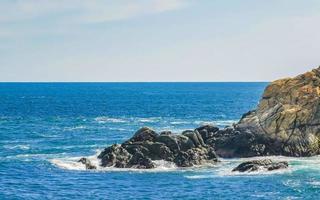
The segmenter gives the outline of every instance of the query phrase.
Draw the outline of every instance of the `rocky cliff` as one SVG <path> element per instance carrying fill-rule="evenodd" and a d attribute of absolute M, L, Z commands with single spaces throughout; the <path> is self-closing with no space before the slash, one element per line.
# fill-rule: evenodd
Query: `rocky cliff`
<path fill-rule="evenodd" d="M 245 114 L 239 122 L 234 126 L 232 131 L 215 142 L 216 149 L 221 156 L 228 157 L 242 157 L 262 155 L 308 156 L 319 154 L 320 140 L 320 67 L 316 69 L 293 78 L 289 78 L 278 80 L 273 82 L 266 88 L 256 109 Z"/>

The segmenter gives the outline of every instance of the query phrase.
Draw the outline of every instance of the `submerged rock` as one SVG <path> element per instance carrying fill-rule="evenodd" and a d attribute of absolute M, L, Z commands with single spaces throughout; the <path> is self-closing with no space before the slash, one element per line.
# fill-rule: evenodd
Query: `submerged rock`
<path fill-rule="evenodd" d="M 162 132 L 160 135 L 148 127 L 143 127 L 136 132 L 132 138 L 120 145 L 115 144 L 103 150 L 98 157 L 101 161 L 101 166 L 105 167 L 109 167 L 111 166 L 119 168 L 139 168 L 148 169 L 156 167 L 153 161 L 158 160 L 163 160 L 173 162 L 180 167 L 189 167 L 202 164 L 208 162 L 215 162 L 218 160 L 213 148 L 205 144 L 201 135 L 197 130 L 191 131 L 192 130 L 185 131 L 179 135 L 173 134 L 170 132 Z"/>
<path fill-rule="evenodd" d="M 223 157 L 243 157 L 269 155 L 300 156 L 312 156 L 320 153 L 320 66 L 319 68 L 293 78 L 288 78 L 275 81 L 267 86 L 256 109 L 245 114 L 238 123 L 234 125 L 233 130 L 221 130 L 220 137 L 212 142 L 215 147 L 218 154 Z"/>
<path fill-rule="evenodd" d="M 288 162 L 284 161 L 280 162 L 275 162 L 269 159 L 264 159 L 260 160 L 255 160 L 244 162 L 242 163 L 232 170 L 234 173 L 235 171 L 242 172 L 250 172 L 257 171 L 261 169 L 264 169 L 270 171 L 275 170 L 288 168 Z"/>

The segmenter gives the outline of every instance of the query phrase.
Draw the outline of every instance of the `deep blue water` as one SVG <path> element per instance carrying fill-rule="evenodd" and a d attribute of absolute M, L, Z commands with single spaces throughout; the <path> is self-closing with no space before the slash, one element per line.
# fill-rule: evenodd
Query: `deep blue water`
<path fill-rule="evenodd" d="M 231 173 L 231 169 L 244 159 L 223 160 L 215 166 L 208 166 L 186 169 L 177 169 L 171 166 L 161 165 L 156 170 L 119 170 L 111 169 L 100 171 L 87 171 L 80 168 L 74 160 L 82 156 L 91 156 L 108 145 L 122 142 L 130 137 L 139 127 L 148 126 L 158 130 L 172 130 L 178 133 L 185 129 L 193 129 L 203 124 L 211 123 L 222 127 L 231 124 L 239 119 L 243 113 L 255 107 L 267 83 L 40 83 L 0 83 L 0 199 L 149 199 L 312 199 L 318 199 L 320 192 L 320 161 L 318 157 L 298 159 L 279 157 L 273 159 L 288 160 L 291 166 L 289 170 L 273 173 L 262 173 L 240 175 Z"/>

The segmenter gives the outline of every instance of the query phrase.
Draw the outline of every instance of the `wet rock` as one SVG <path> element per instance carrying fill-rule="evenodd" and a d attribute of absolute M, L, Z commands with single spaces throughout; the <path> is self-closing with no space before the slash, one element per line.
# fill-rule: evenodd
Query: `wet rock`
<path fill-rule="evenodd" d="M 127 164 L 130 160 L 132 156 L 127 150 L 120 145 L 115 144 L 111 146 L 106 148 L 99 154 L 98 158 L 101 159 L 101 166 L 106 167 L 114 166 L 120 168 L 126 168 L 127 166 Z"/>
<path fill-rule="evenodd" d="M 219 128 L 211 125 L 205 125 L 203 126 L 202 126 L 196 129 L 198 131 L 202 138 L 205 143 L 207 144 L 207 140 L 213 138 L 216 132 L 219 131 Z"/>
<path fill-rule="evenodd" d="M 150 128 L 144 127 L 137 131 L 132 138 L 120 145 L 113 145 L 105 149 L 98 157 L 101 161 L 101 166 L 105 167 L 130 168 L 148 169 L 156 167 L 153 161 L 158 160 L 162 160 L 174 162 L 178 167 L 189 167 L 202 164 L 208 162 L 215 162 L 218 160 L 213 148 L 205 144 L 200 133 L 196 130 L 192 131 L 185 131 L 181 134 L 173 134 L 170 132 L 163 132 L 159 135 Z"/>
<path fill-rule="evenodd" d="M 85 165 L 86 169 L 97 169 L 97 167 L 90 163 L 92 162 L 88 159 L 83 157 L 84 158 L 82 158 L 77 162 L 79 162 Z"/>
<path fill-rule="evenodd" d="M 152 161 L 151 159 L 141 152 L 138 151 L 134 153 L 134 154 L 130 160 L 127 166 L 125 167 L 130 168 L 146 169 L 150 169 L 155 167 L 155 165 Z"/>
<path fill-rule="evenodd" d="M 257 171 L 261 169 L 264 169 L 270 171 L 275 170 L 288 168 L 288 162 L 285 161 L 281 162 L 275 162 L 269 159 L 264 159 L 260 160 L 255 160 L 244 162 L 242 163 L 232 170 L 234 173 L 235 171 L 242 172 L 250 172 Z"/>
<path fill-rule="evenodd" d="M 172 135 L 172 132 L 170 131 L 163 131 L 159 134 L 162 135 Z"/>
<path fill-rule="evenodd" d="M 193 143 L 196 147 L 206 146 L 205 145 L 203 141 L 202 137 L 197 130 L 193 131 L 189 130 L 185 131 L 181 134 L 188 137 Z"/>
<path fill-rule="evenodd" d="M 153 141 L 157 138 L 158 134 L 153 130 L 148 127 L 142 127 L 144 128 L 140 128 L 134 135 L 130 140 L 130 142 L 149 141 Z"/>
<path fill-rule="evenodd" d="M 174 160 L 177 165 L 181 167 L 189 167 L 197 165 L 202 165 L 200 164 L 208 163 L 208 161 L 215 162 L 219 161 L 218 160 L 216 155 L 214 152 L 213 148 L 206 148 L 200 147 L 202 148 L 195 148 L 189 149 L 186 151 L 182 151 L 176 156 L 175 160 Z"/>

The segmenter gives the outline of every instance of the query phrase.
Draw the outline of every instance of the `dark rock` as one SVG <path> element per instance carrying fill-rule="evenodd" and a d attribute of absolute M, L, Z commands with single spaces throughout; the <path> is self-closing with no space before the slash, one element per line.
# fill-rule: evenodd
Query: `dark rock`
<path fill-rule="evenodd" d="M 129 141 L 131 142 L 148 141 L 154 141 L 158 136 L 158 134 L 153 130 L 147 127 L 142 127 L 144 128 L 139 129 Z"/>
<path fill-rule="evenodd" d="M 164 144 L 159 142 L 155 142 L 153 143 L 146 143 L 142 145 L 150 151 L 148 152 L 150 153 L 146 154 L 150 159 L 155 160 L 160 160 L 173 161 L 174 153 L 170 150 L 171 149 Z"/>
<path fill-rule="evenodd" d="M 172 132 L 170 131 L 163 131 L 159 134 L 162 135 L 172 135 Z"/>
<path fill-rule="evenodd" d="M 101 166 L 106 167 L 115 166 L 121 168 L 126 168 L 127 164 L 130 160 L 132 156 L 127 150 L 120 145 L 115 144 L 111 146 L 104 149 L 104 151 L 102 151 L 98 157 L 100 160 L 101 158 Z"/>
<path fill-rule="evenodd" d="M 196 129 L 198 131 L 202 138 L 205 143 L 207 144 L 207 140 L 214 137 L 214 135 L 218 130 L 219 132 L 219 128 L 211 125 L 206 125 L 202 126 Z"/>
<path fill-rule="evenodd" d="M 149 158 L 141 152 L 137 151 L 132 157 L 129 162 L 127 166 L 125 167 L 130 168 L 146 169 L 150 169 L 155 167 L 155 165 L 150 158 Z"/>
<path fill-rule="evenodd" d="M 261 160 L 255 160 L 244 162 L 242 163 L 232 170 L 232 171 L 245 172 L 251 172 L 256 171 L 260 169 L 266 169 L 269 171 L 275 170 L 288 168 L 288 162 L 275 162 L 269 159 L 263 159 Z"/>
<path fill-rule="evenodd" d="M 175 138 L 176 136 L 176 140 L 178 144 L 180 151 L 186 151 L 192 148 L 196 147 L 196 146 L 192 140 L 188 137 L 184 135 L 176 135 Z"/>
<path fill-rule="evenodd" d="M 193 149 L 188 149 L 188 150 L 184 152 L 184 151 L 179 152 L 174 161 L 178 166 L 183 167 L 189 167 L 206 163 L 209 161 L 215 162 L 218 161 L 213 149 L 211 148 L 191 148 Z"/>
<path fill-rule="evenodd" d="M 84 158 L 82 158 L 77 162 L 79 162 L 85 165 L 86 169 L 97 169 L 97 167 L 91 164 L 90 160 L 86 158 L 82 157 Z"/>
<path fill-rule="evenodd" d="M 156 138 L 156 142 L 162 143 L 166 145 L 172 152 L 177 153 L 180 151 L 180 147 L 176 138 L 176 136 L 172 135 L 160 135 L 160 136 Z"/>
<path fill-rule="evenodd" d="M 101 166 L 106 167 L 113 166 L 119 168 L 140 168 L 147 169 L 154 168 L 155 166 L 154 160 L 162 160 L 174 162 L 178 167 L 188 167 L 202 164 L 206 162 L 215 162 L 218 160 L 213 148 L 205 144 L 200 134 L 197 130 L 193 131 L 185 131 L 180 135 L 175 135 L 170 132 L 162 132 L 159 136 L 156 132 L 149 128 L 144 127 L 137 131 L 132 138 L 120 145 L 113 145 L 105 149 L 98 157 L 101 161 Z"/>
<path fill-rule="evenodd" d="M 201 136 L 197 130 L 193 131 L 189 130 L 187 130 L 183 132 L 182 135 L 187 136 L 193 143 L 196 147 L 198 147 L 205 146 L 205 145 Z"/>

